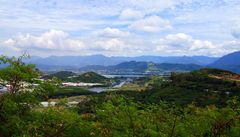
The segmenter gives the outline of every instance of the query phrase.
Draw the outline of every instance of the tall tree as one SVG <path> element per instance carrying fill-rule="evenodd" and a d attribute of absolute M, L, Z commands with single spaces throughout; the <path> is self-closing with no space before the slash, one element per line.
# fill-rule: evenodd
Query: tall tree
<path fill-rule="evenodd" d="M 9 92 L 12 94 L 14 94 L 22 90 L 24 90 L 24 85 L 26 85 L 28 83 L 33 83 L 34 79 L 38 78 L 39 74 L 39 72 L 35 66 L 36 65 L 30 64 L 25 64 L 23 61 L 24 58 L 28 58 L 30 56 L 26 54 L 21 55 L 23 56 L 17 57 L 19 58 L 13 57 L 1 56 L 0 59 L 0 64 L 4 64 L 7 66 L 2 69 L 0 69 L 0 79 L 7 85 L 9 85 Z"/>

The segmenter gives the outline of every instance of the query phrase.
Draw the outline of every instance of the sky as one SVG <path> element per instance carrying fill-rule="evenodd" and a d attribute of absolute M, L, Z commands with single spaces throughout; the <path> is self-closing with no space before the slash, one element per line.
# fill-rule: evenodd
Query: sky
<path fill-rule="evenodd" d="M 167 56 L 197 56 L 201 55 L 208 56 L 222 56 L 226 54 L 240 50 L 240 0 L 0 0 L 0 54 L 14 56 L 27 52 L 32 55 L 45 57 L 50 56 L 67 56 L 71 55 L 78 56 L 101 54 L 108 56 L 137 56 L 144 55 Z"/>

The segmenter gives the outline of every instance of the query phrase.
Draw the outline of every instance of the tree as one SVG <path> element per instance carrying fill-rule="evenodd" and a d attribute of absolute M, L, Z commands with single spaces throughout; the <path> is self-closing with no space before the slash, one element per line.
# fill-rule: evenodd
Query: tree
<path fill-rule="evenodd" d="M 36 78 L 38 78 L 39 74 L 39 72 L 33 64 L 25 64 L 23 61 L 24 58 L 28 58 L 30 56 L 26 54 L 23 54 L 23 55 L 17 58 L 15 57 L 11 57 L 1 56 L 0 59 L 0 66 L 1 64 L 5 64 L 8 65 L 4 68 L 0 70 L 0 78 L 6 85 L 10 85 L 9 90 L 10 94 L 14 94 L 17 93 L 22 90 L 25 90 L 25 87 L 23 86 L 27 86 L 27 83 L 33 83 Z"/>
<path fill-rule="evenodd" d="M 39 115 L 49 117 L 50 115 L 48 109 L 44 112 L 40 112 L 36 110 L 39 106 L 40 100 L 44 99 L 48 99 L 48 95 L 55 91 L 59 85 L 59 81 L 56 79 L 50 79 L 47 81 L 42 81 L 38 80 L 40 73 L 38 69 L 32 64 L 25 64 L 23 61 L 24 58 L 28 58 L 30 55 L 25 54 L 17 58 L 15 57 L 0 56 L 0 64 L 5 64 L 6 67 L 0 69 L 0 79 L 4 85 L 9 85 L 8 92 L 0 95 L 0 136 L 28 136 L 32 134 L 38 135 L 46 129 L 41 129 L 41 127 L 38 127 L 40 131 L 33 132 L 25 129 L 31 129 L 32 126 L 41 125 L 47 125 L 53 121 L 44 121 L 44 123 L 40 123 L 43 118 L 39 117 Z M 63 126 L 56 126 L 56 131 L 49 132 L 45 134 L 55 135 L 56 136 L 62 133 L 71 123 L 65 126 L 66 121 Z M 60 122 L 62 118 L 59 116 L 60 110 L 53 110 L 56 118 L 58 118 Z M 70 111 L 68 115 L 72 115 Z M 55 128 L 51 129 L 55 131 Z M 51 130 L 50 128 L 45 130 Z"/>

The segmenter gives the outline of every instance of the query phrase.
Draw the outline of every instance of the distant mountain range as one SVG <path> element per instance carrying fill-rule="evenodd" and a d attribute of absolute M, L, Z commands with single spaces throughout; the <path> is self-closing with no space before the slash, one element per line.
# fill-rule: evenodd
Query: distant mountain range
<path fill-rule="evenodd" d="M 238 73 L 240 73 L 240 51 L 232 53 L 231 53 L 220 58 L 214 62 L 208 65 L 210 66 L 208 67 L 217 68 L 223 69 L 231 71 Z"/>
<path fill-rule="evenodd" d="M 90 56 L 52 56 L 44 58 L 34 56 L 30 59 L 24 61 L 27 63 L 31 63 L 36 64 L 39 69 L 44 70 L 68 70 L 77 69 L 88 66 L 110 66 L 116 65 L 125 62 L 133 61 L 142 62 L 164 63 L 179 64 L 194 64 L 204 66 L 212 63 L 218 59 L 218 58 L 214 57 L 200 56 L 171 56 L 167 57 L 157 56 L 148 56 L 128 57 L 109 57 L 101 55 L 92 55 Z"/>
<path fill-rule="evenodd" d="M 211 68 L 215 68 L 227 70 L 240 74 L 240 51 L 223 56 L 219 58 L 215 57 L 199 56 L 171 56 L 167 57 L 157 56 L 149 56 L 127 57 L 109 57 L 102 55 L 80 56 L 52 56 L 44 58 L 36 56 L 34 56 L 29 59 L 24 60 L 25 63 L 29 63 L 36 64 L 37 68 L 43 71 L 61 71 L 66 70 L 66 71 L 97 70 L 111 70 L 116 69 L 114 70 L 120 69 L 123 67 L 131 67 L 127 69 L 134 68 L 135 71 L 140 70 L 146 70 L 146 66 L 152 63 L 154 64 L 153 66 L 160 68 L 164 70 L 170 69 L 167 71 L 178 70 L 185 70 L 189 71 L 193 68 L 204 68 L 202 67 Z M 6 67 L 7 66 L 1 63 L 0 68 Z"/>
<path fill-rule="evenodd" d="M 149 56 L 127 57 L 109 57 L 102 55 L 80 56 L 52 56 L 44 58 L 43 57 L 33 56 L 29 59 L 24 60 L 25 63 L 29 63 L 36 64 L 37 68 L 41 70 L 46 72 L 67 71 L 91 71 L 91 70 L 95 71 L 104 70 L 108 71 L 117 70 L 122 70 L 126 69 L 138 72 L 146 71 L 150 68 L 152 69 L 151 71 L 159 70 L 170 71 L 176 71 L 180 70 L 187 71 L 196 70 L 200 68 L 216 68 L 220 69 L 227 70 L 240 74 L 240 51 L 231 53 L 221 57 L 193 56 L 171 56 L 167 57 L 157 56 Z M 0 64 L 0 69 L 8 66 L 4 64 Z M 149 64 L 153 64 L 153 67 L 149 67 Z"/>

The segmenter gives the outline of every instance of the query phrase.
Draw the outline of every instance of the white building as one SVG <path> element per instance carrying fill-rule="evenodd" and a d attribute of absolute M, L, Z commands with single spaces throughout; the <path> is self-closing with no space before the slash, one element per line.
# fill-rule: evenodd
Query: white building
<path fill-rule="evenodd" d="M 8 91 L 7 87 L 0 85 L 0 92 L 7 92 Z"/>
<path fill-rule="evenodd" d="M 88 87 L 97 86 L 101 86 L 104 84 L 98 83 L 81 83 L 83 82 L 75 83 L 69 82 L 65 82 L 63 83 L 62 84 L 62 85 L 68 87 L 66 86 L 80 87 Z"/>

